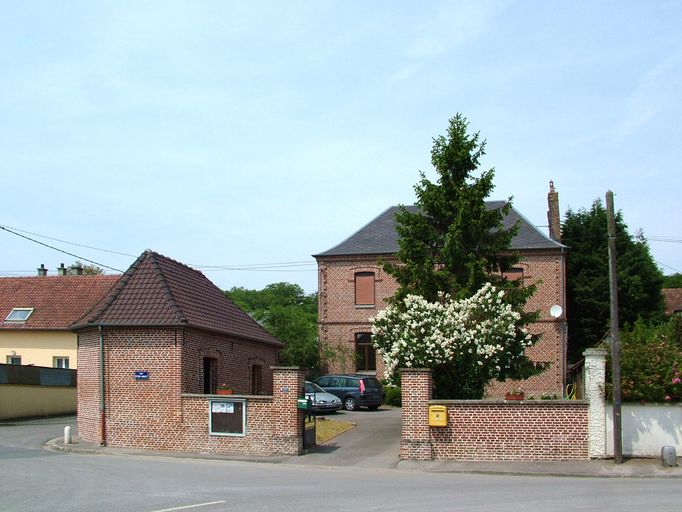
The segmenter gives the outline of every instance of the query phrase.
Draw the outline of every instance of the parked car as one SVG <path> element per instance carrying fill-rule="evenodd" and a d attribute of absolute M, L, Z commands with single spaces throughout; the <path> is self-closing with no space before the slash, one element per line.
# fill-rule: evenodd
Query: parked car
<path fill-rule="evenodd" d="M 305 385 L 305 392 L 306 398 L 312 400 L 312 410 L 315 412 L 331 412 L 333 413 L 341 409 L 342 405 L 341 399 L 332 394 L 327 392 L 315 383 L 306 380 Z"/>
<path fill-rule="evenodd" d="M 372 410 L 378 409 L 384 403 L 384 390 L 382 385 L 376 377 L 363 375 L 326 375 L 315 380 L 315 383 L 328 392 L 340 398 L 345 409 L 351 411 L 358 409 L 360 407 L 366 407 Z"/>

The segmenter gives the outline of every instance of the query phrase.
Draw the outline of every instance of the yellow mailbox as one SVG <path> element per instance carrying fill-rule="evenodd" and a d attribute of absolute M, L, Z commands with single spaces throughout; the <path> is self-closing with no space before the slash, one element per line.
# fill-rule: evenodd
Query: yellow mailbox
<path fill-rule="evenodd" d="M 429 407 L 429 426 L 440 427 L 447 426 L 447 411 L 446 406 L 437 405 L 433 405 Z"/>

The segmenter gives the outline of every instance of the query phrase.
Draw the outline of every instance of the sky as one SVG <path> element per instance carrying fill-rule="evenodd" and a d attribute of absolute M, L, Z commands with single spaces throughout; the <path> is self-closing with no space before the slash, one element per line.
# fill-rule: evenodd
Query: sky
<path fill-rule="evenodd" d="M 0 276 L 33 275 L 42 263 L 54 274 L 60 263 L 91 260 L 110 269 L 124 270 L 147 248 L 200 269 L 222 290 L 236 286 L 257 289 L 280 280 L 299 284 L 308 294 L 317 290 L 315 255 L 341 242 L 391 205 L 412 204 L 420 170 L 435 180 L 429 157 L 433 138 L 445 133 L 450 118 L 460 112 L 487 143 L 481 170 L 495 168 L 495 189 L 490 199 L 513 198 L 514 207 L 545 232 L 549 181 L 554 180 L 562 212 L 587 208 L 610 189 L 632 234 L 642 229 L 657 263 L 666 274 L 682 272 L 680 172 L 682 152 L 682 3 L 675 1 L 553 2 L 261 1 L 5 2 L 0 14 L 0 140 L 2 191 L 0 211 L 0 229 Z"/>

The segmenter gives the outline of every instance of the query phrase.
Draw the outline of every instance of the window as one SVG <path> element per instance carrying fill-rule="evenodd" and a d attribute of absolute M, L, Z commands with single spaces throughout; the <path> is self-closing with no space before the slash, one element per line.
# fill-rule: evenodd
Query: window
<path fill-rule="evenodd" d="M 6 360 L 7 364 L 12 365 L 21 365 L 21 356 L 13 355 L 7 355 Z"/>
<path fill-rule="evenodd" d="M 262 394 L 262 366 L 258 365 L 253 365 L 251 375 L 251 393 L 254 395 L 258 395 Z"/>
<path fill-rule="evenodd" d="M 509 281 L 515 281 L 520 280 L 523 285 L 524 273 L 523 268 L 513 268 L 508 271 L 503 273 L 503 277 Z"/>
<path fill-rule="evenodd" d="M 58 357 L 53 357 L 53 367 L 57 368 L 61 368 L 68 369 L 69 367 L 69 357 L 65 357 L 57 356 Z"/>
<path fill-rule="evenodd" d="M 215 394 L 217 389 L 217 374 L 216 370 L 217 366 L 217 359 L 208 357 L 203 357 L 203 380 L 204 394 Z"/>
<path fill-rule="evenodd" d="M 373 306 L 375 303 L 375 274 L 372 272 L 357 272 L 355 275 L 355 304 L 361 306 Z"/>
<path fill-rule="evenodd" d="M 29 318 L 33 311 L 33 308 L 14 308 L 5 319 L 6 322 L 25 322 Z"/>
<path fill-rule="evenodd" d="M 371 333 L 355 333 L 356 349 L 356 360 L 357 362 L 356 371 L 367 371 L 376 370 L 376 351 L 371 340 Z"/>

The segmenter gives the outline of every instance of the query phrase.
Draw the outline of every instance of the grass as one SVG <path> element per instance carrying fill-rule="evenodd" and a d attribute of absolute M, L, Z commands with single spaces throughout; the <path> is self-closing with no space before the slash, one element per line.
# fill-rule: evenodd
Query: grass
<path fill-rule="evenodd" d="M 351 429 L 356 426 L 356 424 L 348 421 L 337 420 L 333 420 L 322 417 L 318 417 L 316 427 L 316 442 L 319 444 L 323 443 Z M 313 423 L 307 420 L 306 425 Z"/>

